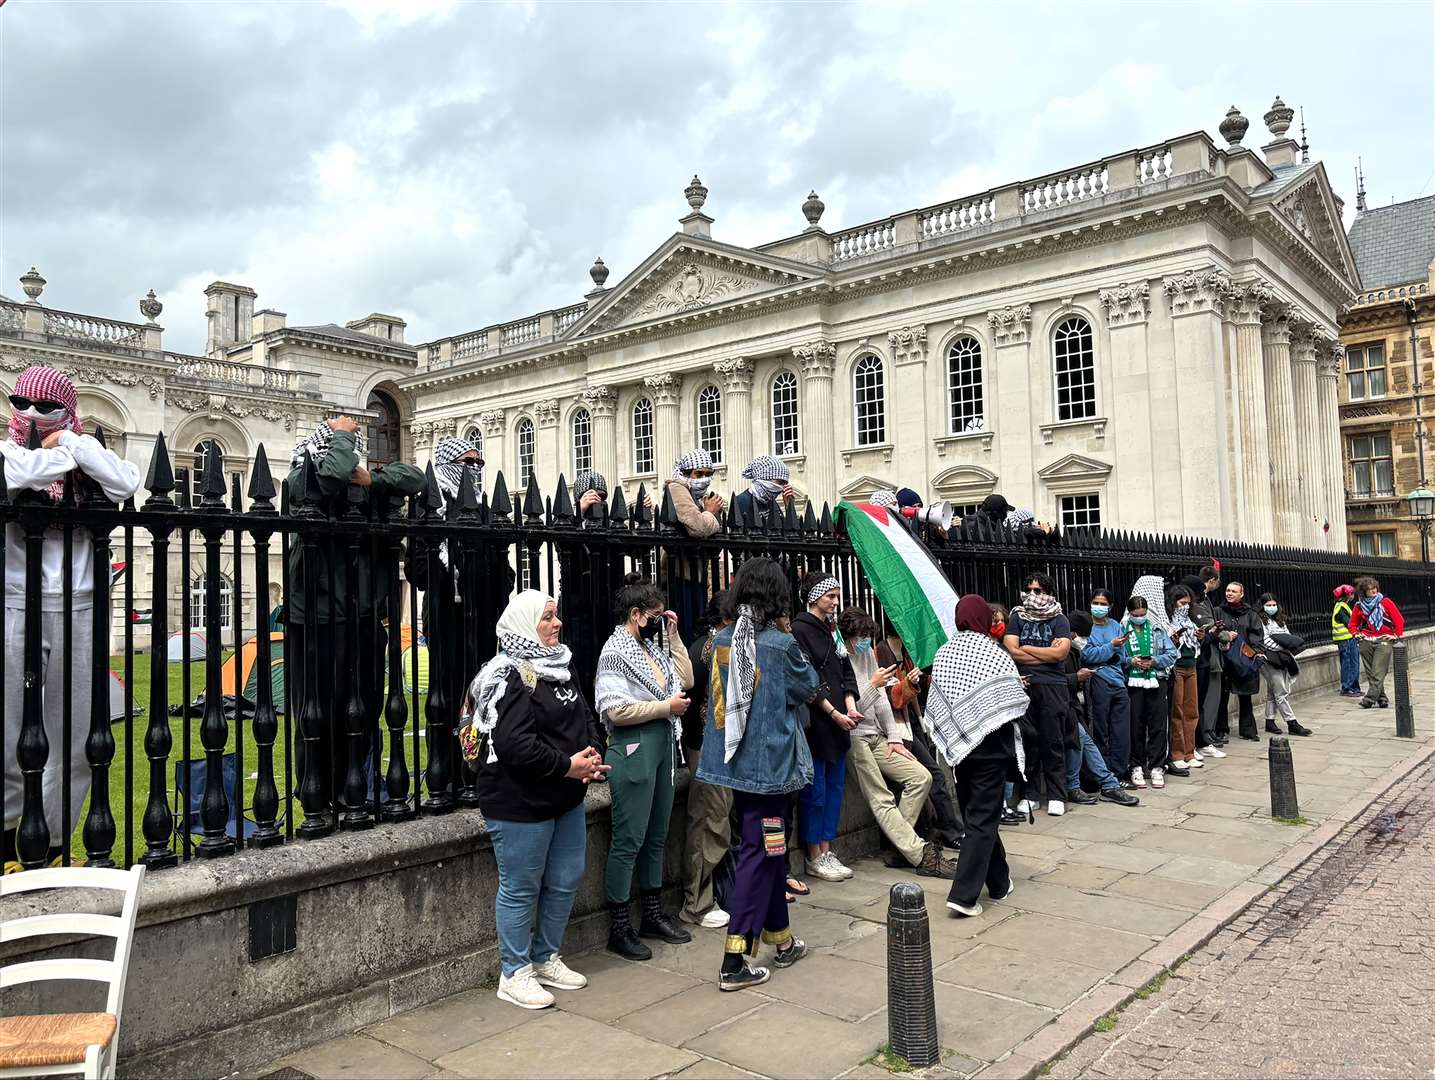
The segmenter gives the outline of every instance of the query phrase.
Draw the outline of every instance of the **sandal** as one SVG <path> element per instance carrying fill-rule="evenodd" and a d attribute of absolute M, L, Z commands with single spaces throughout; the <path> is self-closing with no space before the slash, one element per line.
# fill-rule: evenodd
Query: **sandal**
<path fill-rule="evenodd" d="M 810 895 L 810 887 L 796 878 L 789 876 L 786 880 L 786 889 L 788 893 L 797 896 L 805 896 Z"/>

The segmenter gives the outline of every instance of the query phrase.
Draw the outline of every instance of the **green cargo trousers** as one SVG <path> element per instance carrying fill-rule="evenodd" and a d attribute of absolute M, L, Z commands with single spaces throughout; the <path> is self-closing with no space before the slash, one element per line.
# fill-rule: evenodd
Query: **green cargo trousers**
<path fill-rule="evenodd" d="M 662 885 L 664 853 L 674 798 L 673 771 L 675 761 L 671 722 L 665 719 L 634 726 L 614 728 L 604 762 L 612 768 L 608 778 L 611 800 L 612 835 L 605 873 L 606 898 L 609 903 L 625 903 L 630 899 L 635 868 L 640 892 L 660 889 Z"/>
<path fill-rule="evenodd" d="M 1365 699 L 1375 704 L 1386 698 L 1384 683 L 1391 666 L 1393 655 L 1393 638 L 1388 636 L 1376 638 L 1360 638 L 1359 647 L 1363 671 L 1363 678 L 1366 684 Z"/>

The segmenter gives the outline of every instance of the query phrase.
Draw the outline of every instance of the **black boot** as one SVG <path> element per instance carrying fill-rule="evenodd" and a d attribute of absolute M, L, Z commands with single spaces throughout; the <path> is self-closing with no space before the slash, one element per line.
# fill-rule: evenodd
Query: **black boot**
<path fill-rule="evenodd" d="M 641 921 L 638 933 L 641 938 L 656 938 L 672 944 L 684 944 L 692 941 L 692 935 L 661 909 L 661 894 L 659 890 L 644 891 L 641 897 Z"/>
<path fill-rule="evenodd" d="M 1297 721 L 1291 721 L 1288 725 L 1289 734 L 1295 736 L 1308 736 L 1312 734 L 1311 729 L 1306 728 Z"/>
<path fill-rule="evenodd" d="M 1275 734 L 1283 734 L 1280 727 L 1274 719 L 1266 719 L 1264 726 L 1264 730 L 1268 733 Z"/>
<path fill-rule="evenodd" d="M 612 952 L 626 959 L 636 961 L 646 961 L 652 958 L 652 951 L 640 941 L 631 924 L 630 905 L 627 901 L 620 903 L 610 903 L 609 908 L 611 921 L 607 949 Z"/>

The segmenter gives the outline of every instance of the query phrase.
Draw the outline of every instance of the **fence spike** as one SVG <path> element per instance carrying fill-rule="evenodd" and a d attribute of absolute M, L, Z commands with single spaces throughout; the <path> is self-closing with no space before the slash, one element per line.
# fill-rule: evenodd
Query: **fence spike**
<path fill-rule="evenodd" d="M 819 528 L 822 534 L 830 536 L 835 534 L 835 530 L 830 505 L 824 502 L 820 520 Z"/>
<path fill-rule="evenodd" d="M 419 509 L 421 517 L 428 519 L 436 518 L 439 510 L 445 508 L 445 501 L 437 481 L 436 473 L 431 461 L 425 468 L 425 486 L 420 495 Z"/>
<path fill-rule="evenodd" d="M 554 504 L 554 517 L 557 522 L 566 525 L 572 525 L 576 519 L 575 512 L 565 477 L 560 472 Z"/>
<path fill-rule="evenodd" d="M 271 514 L 276 513 L 273 501 L 276 493 L 264 445 L 261 441 L 257 448 L 247 492 L 250 503 L 250 513 Z"/>
<path fill-rule="evenodd" d="M 163 433 L 157 433 L 145 485 L 150 497 L 144 503 L 144 510 L 155 510 L 170 509 L 176 506 L 171 494 L 176 488 L 174 474 Z"/>
<path fill-rule="evenodd" d="M 491 504 L 492 515 L 499 522 L 506 523 L 511 520 L 513 506 L 505 477 L 501 469 L 496 475 Z"/>
<path fill-rule="evenodd" d="M 795 502 L 788 502 L 783 524 L 786 532 L 793 533 L 798 532 L 800 527 L 799 520 L 795 506 Z"/>
<path fill-rule="evenodd" d="M 204 472 L 201 482 L 201 495 L 199 506 L 205 509 L 218 509 L 224 507 L 226 488 L 224 473 L 223 455 L 216 440 L 208 440 L 208 444 L 204 457 Z"/>
<path fill-rule="evenodd" d="M 101 447 L 107 447 L 107 443 L 104 432 L 103 426 L 97 423 L 94 432 L 94 437 Z"/>
<path fill-rule="evenodd" d="M 628 523 L 629 512 L 623 487 L 619 484 L 614 490 L 611 500 L 611 508 L 609 512 L 609 522 L 613 527 L 626 528 Z"/>
<path fill-rule="evenodd" d="M 801 527 L 803 532 L 808 533 L 816 533 L 818 530 L 818 521 L 811 501 L 809 499 L 805 508 Z"/>
<path fill-rule="evenodd" d="M 530 473 L 524 496 L 523 515 L 527 523 L 541 522 L 543 514 L 543 498 L 536 478 L 536 474 Z"/>
<path fill-rule="evenodd" d="M 479 518 L 479 504 L 477 486 L 477 474 L 472 462 L 465 462 L 462 467 L 454 515 L 456 519 L 474 521 Z"/>
<path fill-rule="evenodd" d="M 666 483 L 663 487 L 663 493 L 658 520 L 659 527 L 665 532 L 677 532 L 679 524 L 676 509 Z"/>
<path fill-rule="evenodd" d="M 746 519 L 739 503 L 735 498 L 729 503 L 727 522 L 728 532 L 742 532 L 746 530 Z"/>
<path fill-rule="evenodd" d="M 783 514 L 776 499 L 769 508 L 766 520 L 764 524 L 765 531 L 772 533 L 777 533 L 782 531 L 783 525 Z"/>
<path fill-rule="evenodd" d="M 242 488 L 242 478 L 240 474 L 235 473 L 230 476 L 229 506 L 234 513 L 243 513 Z"/>
<path fill-rule="evenodd" d="M 8 484 L 5 477 L 5 471 L 3 467 L 0 467 L 0 505 L 4 505 L 9 503 Z"/>
<path fill-rule="evenodd" d="M 27 437 L 26 445 L 29 450 L 38 450 L 42 448 L 42 442 L 38 426 L 32 421 Z"/>
<path fill-rule="evenodd" d="M 645 485 L 640 482 L 632 515 L 633 521 L 640 526 L 646 526 L 650 524 L 652 516 L 648 503 L 648 498 Z"/>

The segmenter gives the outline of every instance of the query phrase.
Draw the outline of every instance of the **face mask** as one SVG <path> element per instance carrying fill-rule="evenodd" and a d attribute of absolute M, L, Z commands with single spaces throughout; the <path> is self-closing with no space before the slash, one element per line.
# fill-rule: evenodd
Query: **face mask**
<path fill-rule="evenodd" d="M 999 622 L 994 625 L 991 630 L 991 636 L 995 639 L 999 640 L 1004 636 L 1005 626 L 1005 622 Z"/>
<path fill-rule="evenodd" d="M 662 626 L 663 620 L 661 617 L 656 617 L 650 616 L 647 624 L 639 627 L 639 634 L 645 640 L 652 640 L 656 638 Z"/>
<path fill-rule="evenodd" d="M 1179 615 L 1183 614 L 1189 617 L 1190 610 L 1189 605 L 1181 605 L 1175 609 L 1177 614 Z"/>
<path fill-rule="evenodd" d="M 687 485 L 694 498 L 699 500 L 709 491 L 712 481 L 712 477 L 703 477 L 701 478 L 692 478 L 687 481 Z"/>
<path fill-rule="evenodd" d="M 1128 616 L 1131 623 L 1138 626 L 1143 625 L 1147 622 L 1147 615 L 1133 615 Z"/>
<path fill-rule="evenodd" d="M 1105 604 L 1092 604 L 1090 610 L 1093 617 L 1098 618 L 1105 618 L 1109 613 L 1109 605 Z"/>
<path fill-rule="evenodd" d="M 784 485 L 775 481 L 758 479 L 753 481 L 753 486 L 761 501 L 769 502 L 776 498 L 782 493 Z"/>
<path fill-rule="evenodd" d="M 1274 616 L 1278 611 L 1278 605 L 1272 604 L 1268 604 L 1264 606 L 1265 613 L 1270 616 Z"/>
<path fill-rule="evenodd" d="M 49 412 L 44 412 L 33 406 L 20 411 L 19 415 L 34 420 L 43 421 L 47 422 L 59 419 L 64 415 L 64 409 L 61 409 Z"/>
<path fill-rule="evenodd" d="M 854 647 L 856 652 L 865 654 L 871 651 L 872 645 L 871 639 L 865 638 L 854 641 Z"/>

